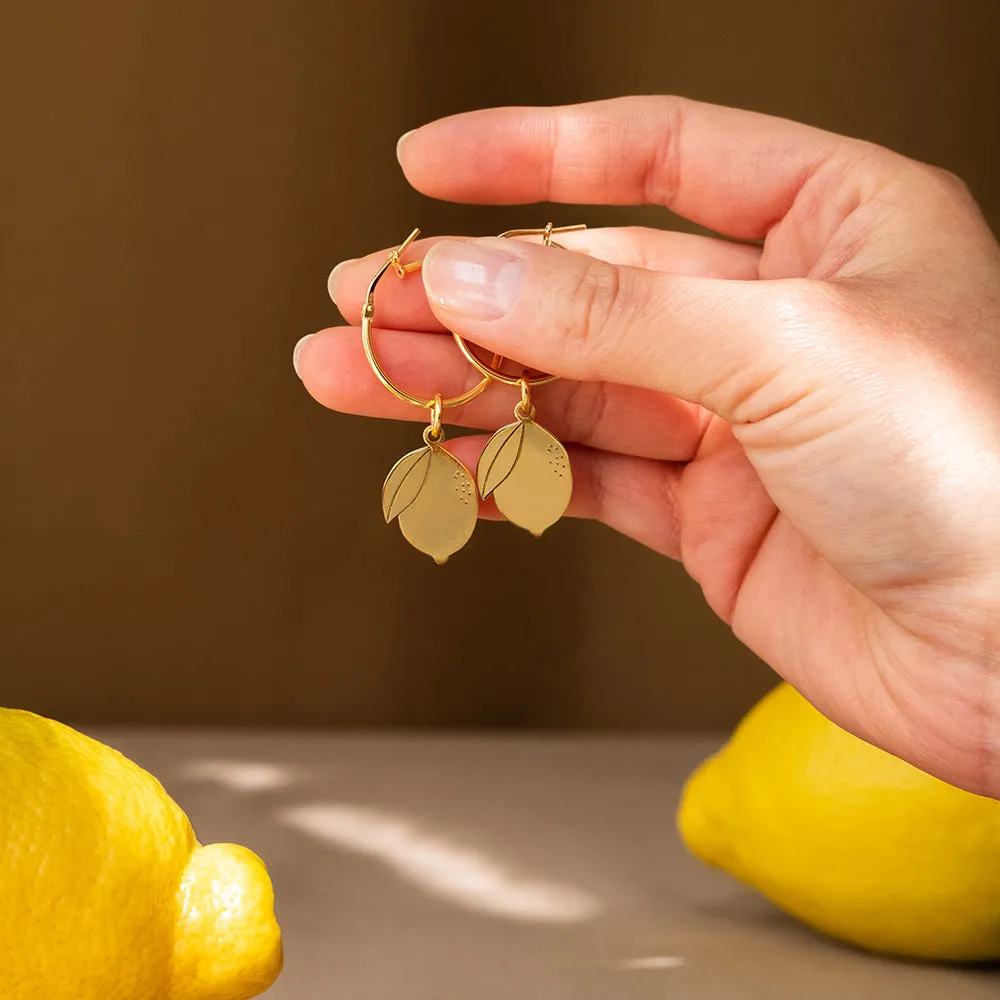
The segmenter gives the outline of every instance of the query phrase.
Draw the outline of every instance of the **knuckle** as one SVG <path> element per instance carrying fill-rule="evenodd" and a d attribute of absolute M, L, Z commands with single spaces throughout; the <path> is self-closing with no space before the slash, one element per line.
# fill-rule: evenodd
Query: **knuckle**
<path fill-rule="evenodd" d="M 571 439 L 594 447 L 601 446 L 601 429 L 607 413 L 607 386 L 600 382 L 573 382 L 567 403 L 564 418 Z"/>
<path fill-rule="evenodd" d="M 949 191 L 962 196 L 969 196 L 969 189 L 965 181 L 957 174 L 947 169 L 935 166 L 930 168 L 933 177 L 938 185 Z"/>
<path fill-rule="evenodd" d="M 626 308 L 623 283 L 618 268 L 594 259 L 586 259 L 574 279 L 569 295 L 572 306 L 568 313 L 570 323 L 566 338 L 567 349 L 573 352 L 580 367 L 589 372 L 599 369 L 602 361 L 613 347 L 617 328 L 621 325 Z"/>
<path fill-rule="evenodd" d="M 958 202 L 967 202 L 973 199 L 968 187 L 964 180 L 956 174 L 944 168 L 924 163 L 914 163 L 915 181 L 920 184 L 926 198 L 941 205 Z"/>
<path fill-rule="evenodd" d="M 844 317 L 848 310 L 848 297 L 836 283 L 817 281 L 805 278 L 783 279 L 773 288 L 774 300 L 780 329 L 794 335 L 801 331 L 822 329 Z"/>

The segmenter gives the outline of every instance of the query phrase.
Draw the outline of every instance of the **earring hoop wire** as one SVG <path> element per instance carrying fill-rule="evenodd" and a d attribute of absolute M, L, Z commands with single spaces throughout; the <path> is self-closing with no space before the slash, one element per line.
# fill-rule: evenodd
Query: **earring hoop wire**
<path fill-rule="evenodd" d="M 400 400 L 419 407 L 439 412 L 439 408 L 457 407 L 469 402 L 481 394 L 493 380 L 492 376 L 473 360 L 473 366 L 483 374 L 482 380 L 463 394 L 443 399 L 439 394 L 429 398 L 417 396 L 405 390 L 392 381 L 377 358 L 373 343 L 373 326 L 375 314 L 375 293 L 378 283 L 391 267 L 400 278 L 421 269 L 420 260 L 403 265 L 400 259 L 405 251 L 420 234 L 419 228 L 415 228 L 401 245 L 394 250 L 375 275 L 369 285 L 363 310 L 361 323 L 363 348 L 370 367 L 383 386 Z"/>
<path fill-rule="evenodd" d="M 543 385 L 556 380 L 559 376 L 542 372 L 532 375 L 510 376 L 496 369 L 496 354 L 493 364 L 487 364 L 475 355 L 464 339 L 457 332 L 452 331 L 453 338 L 466 360 L 486 378 L 511 386 L 531 387 Z M 555 228 L 551 222 L 541 229 L 512 229 L 499 234 L 499 238 L 512 238 L 535 235 L 543 237 L 543 245 L 550 246 L 565 250 L 566 247 L 552 239 L 551 235 L 585 230 L 587 225 L 581 224 Z"/>

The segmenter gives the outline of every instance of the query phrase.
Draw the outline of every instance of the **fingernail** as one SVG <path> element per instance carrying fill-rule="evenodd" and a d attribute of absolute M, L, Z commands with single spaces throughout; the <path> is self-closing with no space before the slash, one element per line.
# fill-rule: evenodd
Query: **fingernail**
<path fill-rule="evenodd" d="M 396 151 L 397 160 L 401 160 L 403 146 L 407 139 L 415 133 L 418 129 L 411 129 L 405 133 L 397 140 Z"/>
<path fill-rule="evenodd" d="M 327 284 L 329 297 L 336 303 L 335 288 L 338 273 L 348 264 L 354 262 L 351 260 L 346 260 L 337 264 L 329 274 Z"/>
<path fill-rule="evenodd" d="M 498 319 L 507 314 L 516 303 L 524 279 L 524 262 L 515 255 L 475 243 L 445 240 L 434 245 L 425 256 L 422 271 L 425 288 L 429 297 L 435 302 L 446 309 L 480 319 L 491 320 Z"/>
<path fill-rule="evenodd" d="M 297 375 L 301 378 L 301 374 L 298 366 L 301 352 L 307 341 L 310 340 L 313 334 L 309 334 L 302 337 L 295 345 L 293 351 L 293 367 Z"/>

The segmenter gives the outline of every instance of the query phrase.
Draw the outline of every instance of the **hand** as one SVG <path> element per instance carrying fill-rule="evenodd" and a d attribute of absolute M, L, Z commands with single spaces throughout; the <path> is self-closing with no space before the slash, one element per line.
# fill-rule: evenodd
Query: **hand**
<path fill-rule="evenodd" d="M 1000 797 L 1000 249 L 968 193 L 956 178 L 887 150 L 786 121 L 672 98 L 632 98 L 564 108 L 486 110 L 435 122 L 403 137 L 398 154 L 409 181 L 426 194 L 461 202 L 658 203 L 712 230 L 759 245 L 642 229 L 596 230 L 564 239 L 576 253 L 497 239 L 424 241 L 412 253 L 425 256 L 422 281 L 382 282 L 379 301 L 380 347 L 398 376 L 431 392 L 467 386 L 471 372 L 443 330 L 455 329 L 481 347 L 564 377 L 536 395 L 548 426 L 571 447 L 576 485 L 570 513 L 598 519 L 683 563 L 735 634 L 839 725 L 948 781 Z M 302 344 L 297 365 L 308 390 L 325 405 L 355 413 L 423 420 L 427 415 L 393 400 L 370 375 L 354 328 L 325 331 Z M 345 317 L 359 318 L 365 285 L 387 251 L 339 267 L 330 288 Z M 492 429 L 510 420 L 510 393 L 488 393 L 456 415 L 464 424 Z M 473 467 L 484 438 L 457 441 L 455 451 Z"/>

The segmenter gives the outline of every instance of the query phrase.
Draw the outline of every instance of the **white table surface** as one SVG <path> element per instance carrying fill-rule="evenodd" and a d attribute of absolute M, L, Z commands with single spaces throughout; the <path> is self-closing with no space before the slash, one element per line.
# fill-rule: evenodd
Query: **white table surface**
<path fill-rule="evenodd" d="M 271 870 L 285 942 L 285 970 L 267 1000 L 804 1000 L 998 1000 L 1000 968 L 961 970 L 892 961 L 857 952 L 814 935 L 726 876 L 703 867 L 682 849 L 672 819 L 683 778 L 719 741 L 612 737 L 356 736 L 320 732 L 90 730 L 156 774 L 189 815 L 201 840 L 241 842 L 261 855 Z"/>

